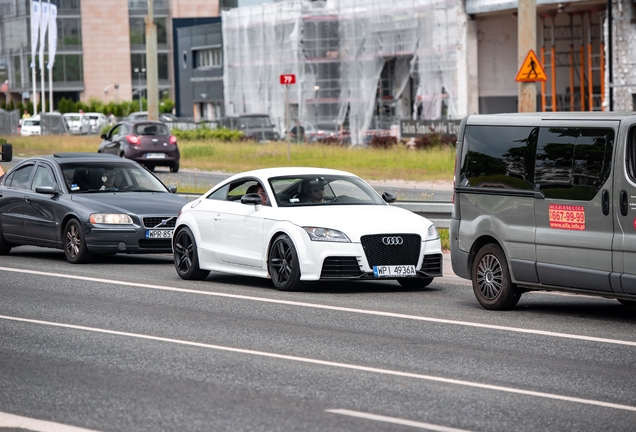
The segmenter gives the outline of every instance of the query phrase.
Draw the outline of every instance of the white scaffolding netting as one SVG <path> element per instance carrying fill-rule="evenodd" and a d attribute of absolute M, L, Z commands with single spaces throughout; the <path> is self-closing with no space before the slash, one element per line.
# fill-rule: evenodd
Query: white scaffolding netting
<path fill-rule="evenodd" d="M 401 119 L 457 119 L 462 114 L 457 111 L 457 78 L 458 14 L 462 13 L 460 0 L 330 0 L 326 2 L 313 2 L 293 0 L 238 8 L 223 12 L 225 106 L 227 115 L 246 113 L 268 113 L 283 134 L 286 127 L 285 91 L 289 91 L 290 119 L 316 124 L 333 124 L 350 130 L 352 144 L 361 144 L 371 130 L 386 129 Z M 287 87 L 279 83 L 280 74 L 296 74 L 296 84 Z"/>

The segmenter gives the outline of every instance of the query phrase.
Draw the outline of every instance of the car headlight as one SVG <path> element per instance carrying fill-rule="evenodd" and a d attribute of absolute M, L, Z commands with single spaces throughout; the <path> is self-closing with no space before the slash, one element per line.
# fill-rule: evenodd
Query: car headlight
<path fill-rule="evenodd" d="M 428 238 L 431 239 L 435 239 L 439 238 L 439 234 L 435 226 L 433 225 L 431 225 L 428 229 Z"/>
<path fill-rule="evenodd" d="M 337 230 L 325 228 L 315 227 L 303 227 L 309 236 L 312 241 L 340 242 L 350 242 L 350 239 L 343 233 Z"/>
<path fill-rule="evenodd" d="M 98 213 L 96 214 L 91 214 L 89 218 L 89 222 L 96 224 L 134 224 L 130 216 L 126 214 L 114 214 Z"/>

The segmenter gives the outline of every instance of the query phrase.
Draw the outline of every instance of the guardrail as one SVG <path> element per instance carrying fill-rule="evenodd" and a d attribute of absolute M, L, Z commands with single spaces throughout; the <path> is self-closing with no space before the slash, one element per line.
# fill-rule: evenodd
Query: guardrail
<path fill-rule="evenodd" d="M 437 201 L 417 202 L 398 201 L 391 205 L 398 207 L 403 208 L 419 215 L 425 217 L 433 222 L 437 228 L 444 228 L 448 229 L 450 226 L 450 221 L 452 210 L 452 203 L 450 202 Z M 198 198 L 201 195 L 183 195 L 189 202 Z"/>

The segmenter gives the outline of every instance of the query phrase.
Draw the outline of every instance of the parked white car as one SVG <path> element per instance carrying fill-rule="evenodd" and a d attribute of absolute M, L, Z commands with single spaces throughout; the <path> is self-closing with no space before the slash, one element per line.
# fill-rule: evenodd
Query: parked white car
<path fill-rule="evenodd" d="M 22 136 L 26 136 L 41 135 L 41 129 L 40 120 L 39 116 L 34 116 L 29 118 L 23 119 L 21 121 L 21 127 L 20 131 Z"/>
<path fill-rule="evenodd" d="M 99 134 L 104 126 L 108 125 L 108 119 L 105 114 L 94 112 L 90 112 L 85 114 L 89 117 L 90 129 L 90 133 L 95 134 Z"/>
<path fill-rule="evenodd" d="M 63 116 L 67 124 L 69 132 L 72 134 L 77 134 L 82 135 L 89 134 L 91 131 L 90 119 L 88 115 L 84 113 L 67 113 L 63 115 Z"/>
<path fill-rule="evenodd" d="M 396 280 L 400 285 L 410 288 L 425 287 L 442 274 L 443 259 L 439 235 L 432 221 L 401 208 L 389 205 L 396 198 L 387 192 L 381 196 L 360 178 L 348 172 L 316 168 L 290 168 L 256 170 L 235 175 L 220 183 L 196 200 L 184 206 L 177 220 L 173 240 L 174 263 L 178 274 L 183 279 L 204 279 L 213 271 L 271 279 L 275 288 L 282 290 L 297 290 L 303 281 L 358 280 Z"/>

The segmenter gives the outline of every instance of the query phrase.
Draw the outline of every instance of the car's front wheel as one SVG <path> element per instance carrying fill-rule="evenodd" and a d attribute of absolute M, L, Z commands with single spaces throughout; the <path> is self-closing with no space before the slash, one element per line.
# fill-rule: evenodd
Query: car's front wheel
<path fill-rule="evenodd" d="M 291 239 L 287 235 L 283 234 L 276 238 L 270 247 L 269 251 L 268 270 L 275 288 L 282 291 L 288 291 L 297 290 L 301 284 L 300 280 L 301 272 L 296 249 Z"/>
<path fill-rule="evenodd" d="M 476 256 L 472 267 L 471 276 L 474 294 L 479 302 L 484 308 L 492 310 L 505 310 L 512 309 L 518 302 L 522 292 L 516 285 L 511 282 L 510 273 L 505 256 L 502 250 L 498 245 L 492 244 L 488 244 L 479 250 Z"/>
<path fill-rule="evenodd" d="M 93 254 L 87 248 L 83 231 L 80 222 L 76 219 L 71 219 L 66 225 L 64 232 L 64 251 L 67 261 L 73 264 L 78 264 L 90 262 L 93 258 Z"/>
<path fill-rule="evenodd" d="M 173 244 L 174 254 L 174 261 L 176 270 L 179 276 L 185 280 L 204 280 L 208 276 L 210 272 L 206 270 L 202 270 L 199 266 L 197 245 L 192 231 L 186 227 L 182 227 L 175 235 Z"/>
<path fill-rule="evenodd" d="M 403 278 L 397 279 L 398 283 L 402 286 L 406 288 L 423 288 L 431 284 L 434 278 Z"/>

